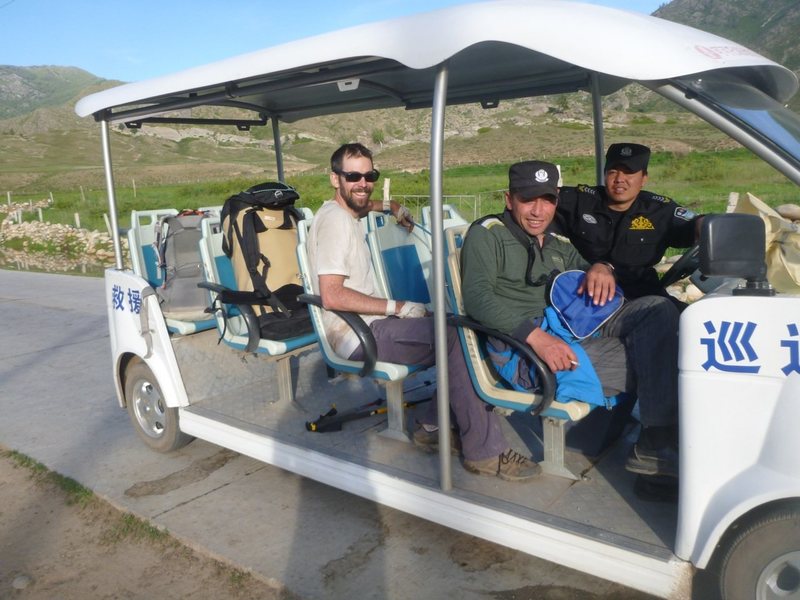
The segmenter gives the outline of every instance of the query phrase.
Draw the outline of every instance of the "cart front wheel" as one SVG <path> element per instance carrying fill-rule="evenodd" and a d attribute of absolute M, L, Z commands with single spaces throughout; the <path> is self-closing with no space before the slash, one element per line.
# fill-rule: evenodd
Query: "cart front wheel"
<path fill-rule="evenodd" d="M 800 599 L 800 506 L 791 506 L 777 509 L 751 522 L 734 536 L 723 555 L 719 576 L 721 595 L 725 600 L 745 600 Z"/>
<path fill-rule="evenodd" d="M 125 381 L 125 395 L 128 413 L 138 436 L 152 449 L 164 453 L 173 451 L 189 443 L 193 438 L 180 431 L 178 419 L 178 409 L 167 407 L 159 385 L 148 366 L 139 359 L 135 359 L 127 367 Z"/>

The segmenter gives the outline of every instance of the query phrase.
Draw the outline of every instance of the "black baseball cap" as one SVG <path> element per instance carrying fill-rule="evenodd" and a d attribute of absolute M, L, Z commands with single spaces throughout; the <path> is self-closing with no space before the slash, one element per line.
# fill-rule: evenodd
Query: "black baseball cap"
<path fill-rule="evenodd" d="M 509 192 L 518 194 L 527 199 L 548 195 L 557 198 L 559 177 L 558 169 L 554 164 L 542 161 L 523 161 L 512 165 L 509 169 Z"/>
<path fill-rule="evenodd" d="M 645 171 L 648 165 L 651 152 L 649 147 L 640 144 L 628 143 L 616 143 L 610 145 L 606 153 L 605 170 L 606 171 L 613 167 L 620 165 L 625 167 L 632 172 Z"/>

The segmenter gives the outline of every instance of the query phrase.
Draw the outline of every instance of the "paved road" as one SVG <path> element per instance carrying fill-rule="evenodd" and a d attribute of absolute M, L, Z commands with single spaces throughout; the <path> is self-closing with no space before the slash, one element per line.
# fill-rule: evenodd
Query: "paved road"
<path fill-rule="evenodd" d="M 459 596 L 461 600 L 495 598 L 644 599 L 642 594 L 622 591 L 614 585 L 418 519 L 200 441 L 167 456 L 153 452 L 140 443 L 114 395 L 102 279 L 0 271 L 0 443 L 28 455 L 56 471 L 74 479 L 117 506 L 160 525 L 192 547 L 283 584 L 303 598 L 350 598 L 429 599 Z"/>

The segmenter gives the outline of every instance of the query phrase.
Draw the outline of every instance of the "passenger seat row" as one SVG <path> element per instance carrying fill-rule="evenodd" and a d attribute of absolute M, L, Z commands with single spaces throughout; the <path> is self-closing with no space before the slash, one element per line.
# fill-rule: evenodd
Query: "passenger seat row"
<path fill-rule="evenodd" d="M 421 369 L 417 366 L 399 365 L 377 360 L 374 338 L 368 327 L 358 315 L 350 313 L 341 314 L 364 342 L 365 361 L 351 361 L 334 353 L 322 327 L 322 306 L 317 291 L 310 280 L 305 238 L 313 216 L 310 210 L 302 209 L 305 215 L 298 228 L 297 260 L 305 292 L 301 298 L 309 304 L 315 333 L 279 341 L 258 338 L 257 329 L 244 313 L 250 306 L 225 306 L 205 321 L 192 323 L 166 322 L 170 331 L 182 335 L 217 327 L 224 342 L 234 349 L 255 352 L 276 361 L 282 400 L 293 400 L 290 359 L 317 344 L 329 369 L 340 372 L 372 377 L 387 388 L 388 426 L 382 433 L 390 438 L 409 441 L 403 406 L 403 381 Z M 485 352 L 482 338 L 464 312 L 460 292 L 459 253 L 468 225 L 453 207 L 445 206 L 447 299 L 452 313 L 451 323 L 457 326 L 474 387 L 482 399 L 502 411 L 524 411 L 539 414 L 543 419 L 544 472 L 573 479 L 579 478 L 565 464 L 565 434 L 567 423 L 581 420 L 594 406 L 581 402 L 560 403 L 553 400 L 554 379 L 551 373 L 544 372 L 544 394 L 521 393 L 513 390 L 500 379 Z M 370 213 L 364 220 L 365 235 L 372 255 L 377 288 L 387 297 L 424 303 L 430 310 L 433 295 L 431 238 L 428 212 L 423 214 L 423 223 L 410 232 L 397 225 L 393 217 L 380 213 Z M 156 226 L 161 216 L 177 214 L 175 209 L 152 211 L 133 211 L 128 235 L 133 270 L 155 287 L 161 284 L 157 254 L 153 246 Z M 222 233 L 219 218 L 219 207 L 210 207 L 210 218 L 203 220 L 199 251 L 206 281 L 211 284 L 232 290 L 237 289 L 231 261 L 222 251 Z"/>

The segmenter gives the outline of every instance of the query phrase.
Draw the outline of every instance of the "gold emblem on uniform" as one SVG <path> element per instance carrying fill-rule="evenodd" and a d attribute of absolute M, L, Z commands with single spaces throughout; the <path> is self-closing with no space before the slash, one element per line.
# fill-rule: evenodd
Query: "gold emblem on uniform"
<path fill-rule="evenodd" d="M 653 230 L 655 229 L 651 221 L 647 218 L 643 216 L 639 216 L 632 220 L 630 228 L 632 230 Z"/>

